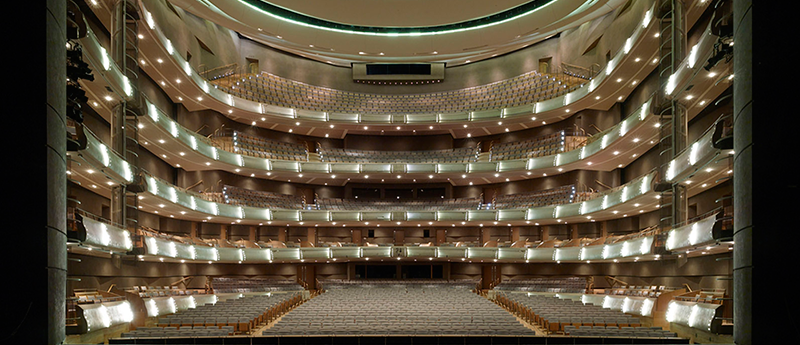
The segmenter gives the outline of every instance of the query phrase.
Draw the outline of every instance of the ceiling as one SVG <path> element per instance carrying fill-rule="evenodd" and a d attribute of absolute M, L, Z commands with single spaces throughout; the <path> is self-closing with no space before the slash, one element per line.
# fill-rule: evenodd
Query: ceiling
<path fill-rule="evenodd" d="M 623 4 L 626 0 L 541 0 L 535 1 L 513 0 L 388 0 L 380 1 L 358 0 L 217 0 L 170 0 L 171 3 L 197 16 L 219 24 L 263 44 L 312 59 L 336 65 L 349 66 L 353 62 L 445 62 L 449 66 L 464 64 L 468 59 L 472 62 L 515 51 L 609 13 Z M 379 34 L 341 30 L 332 30 L 324 25 L 309 25 L 287 20 L 288 16 L 309 17 L 332 25 L 339 24 L 366 26 L 379 29 L 396 28 L 419 28 L 418 33 L 406 35 Z M 459 27 L 469 26 L 470 21 L 481 23 L 466 29 L 440 31 L 429 27 L 455 24 Z M 282 16 L 273 15 L 254 7 L 260 5 L 283 9 Z M 532 11 L 522 12 L 519 6 L 531 6 L 536 4 L 543 5 Z"/>

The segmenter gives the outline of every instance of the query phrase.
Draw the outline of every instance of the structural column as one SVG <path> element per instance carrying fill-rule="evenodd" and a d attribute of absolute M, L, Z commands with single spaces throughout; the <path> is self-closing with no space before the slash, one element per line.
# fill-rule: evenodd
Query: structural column
<path fill-rule="evenodd" d="M 220 239 L 222 240 L 226 240 L 229 238 L 230 226 L 226 224 L 222 224 L 220 227 Z"/>
<path fill-rule="evenodd" d="M 257 226 L 250 226 L 249 229 L 249 238 L 248 236 L 249 241 L 253 242 L 257 242 L 258 240 L 258 230 Z"/>
<path fill-rule="evenodd" d="M 37 291 L 46 291 L 46 295 L 32 295 L 26 309 L 7 321 L 19 326 L 13 335 L 32 343 L 60 344 L 66 339 L 66 280 L 67 276 L 66 195 L 67 186 L 66 181 L 66 87 L 66 46 L 67 40 L 66 27 L 66 0 L 48 0 L 46 4 L 47 13 L 45 26 L 47 71 L 46 76 L 46 202 L 47 212 L 45 232 L 30 238 L 40 245 L 33 256 L 46 257 L 46 261 L 37 261 L 37 266 L 43 264 L 44 271 L 39 268 L 30 271 L 32 285 L 43 285 L 47 287 Z"/>
<path fill-rule="evenodd" d="M 753 201 L 752 171 L 753 167 L 752 98 L 753 59 L 752 52 L 752 0 L 733 0 L 734 52 L 734 83 L 733 87 L 734 101 L 734 175 L 733 179 L 734 197 L 734 234 L 733 269 L 734 289 L 733 293 L 734 303 L 734 340 L 736 344 L 747 345 L 752 344 L 753 320 L 753 298 L 762 298 L 753 292 Z M 791 176 L 784 174 L 773 179 L 791 179 Z M 769 315 L 769 319 L 780 320 L 779 315 Z M 781 121 L 777 117 L 773 117 L 774 121 Z M 774 114 L 761 114 L 767 117 Z M 775 211 L 775 217 L 781 212 Z"/>

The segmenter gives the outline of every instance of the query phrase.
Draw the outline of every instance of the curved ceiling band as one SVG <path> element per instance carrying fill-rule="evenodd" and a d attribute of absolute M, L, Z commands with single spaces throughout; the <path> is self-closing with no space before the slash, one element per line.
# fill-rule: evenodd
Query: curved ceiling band
<path fill-rule="evenodd" d="M 238 0 L 252 8 L 277 19 L 300 25 L 331 31 L 354 34 L 382 36 L 418 36 L 443 34 L 478 29 L 499 24 L 525 16 L 549 5 L 558 0 L 534 0 L 513 8 L 488 16 L 461 22 L 435 26 L 411 27 L 385 27 L 353 25 L 334 22 L 302 14 L 274 5 L 262 0 Z"/>

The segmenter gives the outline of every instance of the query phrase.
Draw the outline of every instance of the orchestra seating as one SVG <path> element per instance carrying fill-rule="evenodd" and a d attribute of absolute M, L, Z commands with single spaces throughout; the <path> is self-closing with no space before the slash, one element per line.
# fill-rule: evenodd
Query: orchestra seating
<path fill-rule="evenodd" d="M 338 198 L 322 198 L 316 200 L 317 209 L 321 210 L 338 211 L 342 210 L 363 211 L 407 211 L 411 210 L 415 211 L 458 210 L 477 210 L 480 206 L 480 198 L 431 199 L 427 200 L 395 201 L 373 200 L 340 199 Z"/>
<path fill-rule="evenodd" d="M 475 162 L 477 159 L 477 150 L 473 147 L 469 147 L 441 150 L 413 151 L 388 151 L 360 150 L 336 148 L 330 148 L 318 147 L 318 151 L 321 161 L 335 163 L 446 163 L 464 163 Z"/>
<path fill-rule="evenodd" d="M 580 84 L 569 85 L 552 76 L 533 71 L 516 77 L 489 84 L 449 91 L 441 92 L 410 94 L 382 94 L 351 92 L 311 85 L 263 72 L 259 74 L 242 76 L 232 85 L 220 82 L 216 83 L 219 89 L 238 97 L 252 101 L 288 108 L 325 112 L 361 114 L 388 114 L 453 113 L 474 111 L 493 110 L 531 104 L 563 95 L 578 88 Z"/>
<path fill-rule="evenodd" d="M 356 288 L 383 287 L 405 287 L 409 286 L 422 287 L 442 287 L 457 288 L 474 289 L 478 281 L 470 279 L 456 279 L 452 280 L 440 279 L 363 279 L 355 280 L 333 279 L 324 279 L 319 281 L 325 289 L 339 289 L 355 287 Z"/>
<path fill-rule="evenodd" d="M 176 327 L 141 327 L 133 331 L 122 333 L 119 338 L 158 338 L 181 337 L 193 337 L 216 336 L 227 336 L 234 333 L 234 326 L 223 326 L 219 327 L 215 325 L 211 326 L 201 325 L 203 326 L 186 326 L 179 329 Z"/>
<path fill-rule="evenodd" d="M 657 337 L 659 338 L 668 337 L 672 338 L 677 337 L 677 334 L 668 330 L 663 330 L 660 326 L 640 327 L 627 327 L 605 326 L 600 325 L 596 326 L 582 326 L 564 325 L 564 335 L 577 336 L 606 337 L 624 337 L 628 338 L 635 337 Z"/>
<path fill-rule="evenodd" d="M 576 194 L 576 190 L 574 185 L 567 185 L 551 189 L 530 192 L 517 194 L 501 195 L 496 197 L 493 204 L 493 208 L 498 209 L 516 209 L 538 207 L 565 204 L 575 202 Z"/>
<path fill-rule="evenodd" d="M 294 291 L 300 291 L 304 288 L 296 282 L 292 280 L 265 279 L 251 278 L 246 279 L 242 278 L 213 277 L 211 283 L 215 293 L 236 293 L 259 292 Z"/>
<path fill-rule="evenodd" d="M 567 277 L 565 278 L 536 278 L 508 280 L 504 280 L 493 289 L 497 290 L 533 292 L 577 293 L 585 293 L 587 284 L 586 278 L 580 277 Z"/>
<path fill-rule="evenodd" d="M 179 313 L 167 315 L 158 319 L 157 326 L 167 331 L 193 329 L 200 327 L 223 329 L 226 325 L 234 333 L 242 334 L 251 332 L 253 328 L 265 322 L 269 322 L 302 302 L 302 294 L 295 292 L 255 296 L 249 296 L 236 299 L 221 300 L 214 304 L 207 304 Z"/>
<path fill-rule="evenodd" d="M 556 333 L 563 334 L 567 325 L 572 325 L 579 329 L 588 326 L 602 326 L 607 329 L 612 328 L 632 327 L 636 328 L 641 327 L 641 321 L 632 315 L 590 304 L 584 305 L 581 301 L 577 301 L 541 295 L 531 295 L 524 293 L 509 293 L 500 291 L 497 297 L 497 302 L 508 310 L 530 323 L 535 324 L 551 334 Z M 634 336 L 631 334 L 625 334 L 622 336 Z"/>
<path fill-rule="evenodd" d="M 235 205 L 239 205 L 275 209 L 304 209 L 304 201 L 301 197 L 294 195 L 289 195 L 253 190 L 225 185 L 223 188 L 223 194 L 225 203 Z"/>
<path fill-rule="evenodd" d="M 407 284 L 398 286 L 397 284 L 371 284 L 370 288 L 356 285 L 346 288 L 326 288 L 326 292 L 305 303 L 283 317 L 273 326 L 263 331 L 262 335 L 282 336 L 291 335 L 491 335 L 535 335 L 534 331 L 523 325 L 515 317 L 488 300 L 472 292 L 468 289 L 451 287 L 447 284 Z"/>

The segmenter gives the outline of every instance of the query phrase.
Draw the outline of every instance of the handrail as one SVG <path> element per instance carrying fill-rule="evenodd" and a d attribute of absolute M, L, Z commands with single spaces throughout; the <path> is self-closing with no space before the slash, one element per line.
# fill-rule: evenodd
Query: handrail
<path fill-rule="evenodd" d="M 67 211 L 73 210 L 75 214 L 76 213 L 84 217 L 92 219 L 96 221 L 108 224 L 122 229 L 126 229 L 126 227 L 118 223 L 112 221 L 103 217 L 99 216 L 82 209 L 78 207 L 69 207 Z"/>
<path fill-rule="evenodd" d="M 702 220 L 714 214 L 725 210 L 723 206 L 720 206 L 715 208 L 700 215 L 695 216 L 684 221 L 682 221 L 674 225 L 673 224 L 673 228 L 677 228 L 682 226 Z"/>

